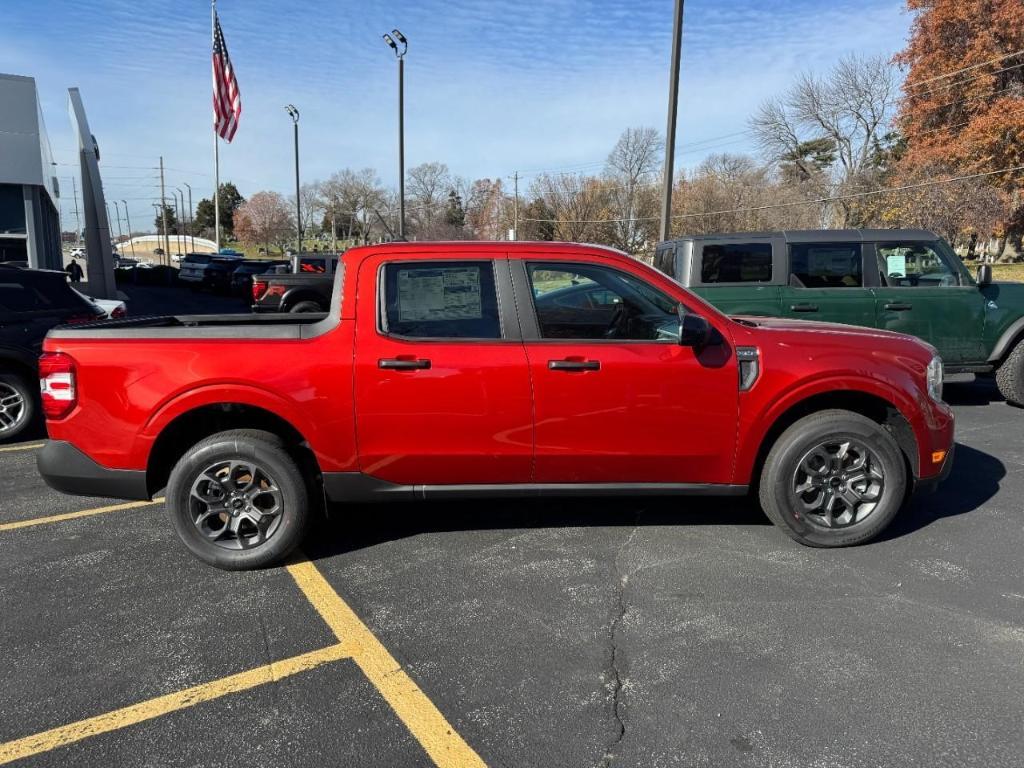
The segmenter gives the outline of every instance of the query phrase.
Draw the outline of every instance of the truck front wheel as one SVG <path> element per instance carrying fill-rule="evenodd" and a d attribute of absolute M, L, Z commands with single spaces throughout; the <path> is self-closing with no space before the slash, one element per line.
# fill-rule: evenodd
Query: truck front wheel
<path fill-rule="evenodd" d="M 812 414 L 794 423 L 778 439 L 769 453 L 762 472 L 759 491 L 761 506 L 773 523 L 801 544 L 818 547 L 841 547 L 867 542 L 886 528 L 902 506 L 907 495 L 908 479 L 904 458 L 893 438 L 881 425 L 856 413 L 840 410 L 829 410 Z"/>
<path fill-rule="evenodd" d="M 166 499 L 167 509 L 173 528 L 188 549 L 206 563 L 225 570 L 240 570 L 266 567 L 280 562 L 302 541 L 309 519 L 308 491 L 298 467 L 275 434 L 253 430 L 233 430 L 216 434 L 197 443 L 179 461 L 171 472 Z"/>
<path fill-rule="evenodd" d="M 999 366 L 996 372 L 996 382 L 1000 393 L 1006 401 L 1015 405 L 1024 407 L 1024 340 L 1020 340 L 1015 346 L 1009 355 Z"/>

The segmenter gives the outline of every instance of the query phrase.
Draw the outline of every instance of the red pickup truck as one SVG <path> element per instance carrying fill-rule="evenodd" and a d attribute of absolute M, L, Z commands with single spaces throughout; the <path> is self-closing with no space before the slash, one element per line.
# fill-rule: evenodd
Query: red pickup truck
<path fill-rule="evenodd" d="M 913 338 L 883 331 L 779 319 L 727 317 L 662 274 L 625 254 L 596 246 L 550 243 L 391 243 L 351 249 L 339 267 L 327 316 L 188 316 L 112 321 L 50 331 L 39 367 L 50 441 L 39 454 L 38 468 L 51 487 L 71 493 L 145 500 L 165 489 L 170 521 L 187 548 L 209 564 L 235 570 L 278 562 L 300 542 L 313 512 L 329 502 L 499 496 L 757 494 L 766 514 L 801 544 L 838 547 L 866 541 L 884 530 L 916 486 L 935 486 L 952 463 L 953 414 L 941 400 L 942 365 L 933 348 Z"/>

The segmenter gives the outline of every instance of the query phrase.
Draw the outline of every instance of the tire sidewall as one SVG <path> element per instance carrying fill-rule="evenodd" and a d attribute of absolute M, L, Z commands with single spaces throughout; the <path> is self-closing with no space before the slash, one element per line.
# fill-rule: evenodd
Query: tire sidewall
<path fill-rule="evenodd" d="M 0 381 L 18 390 L 23 397 L 25 413 L 20 424 L 10 431 L 0 432 L 0 442 L 14 441 L 35 423 L 38 411 L 36 391 L 25 377 L 17 373 L 0 372 Z"/>
<path fill-rule="evenodd" d="M 285 557 L 301 542 L 308 521 L 308 492 L 296 465 L 283 450 L 262 441 L 236 438 L 219 440 L 215 437 L 196 446 L 182 458 L 172 471 L 167 490 L 166 505 L 171 525 L 183 543 L 196 557 L 213 566 L 229 570 L 240 570 L 266 567 L 277 563 Z M 250 550 L 233 550 L 218 546 L 201 535 L 192 521 L 189 502 L 192 485 L 201 472 L 212 464 L 229 459 L 250 460 L 262 467 L 272 476 L 282 493 L 282 519 L 277 529 L 267 542 Z"/>
<path fill-rule="evenodd" d="M 837 416 L 828 420 L 800 422 L 785 432 L 773 451 L 768 469 L 768 500 L 792 537 L 809 546 L 827 547 L 846 546 L 866 541 L 876 536 L 889 525 L 904 503 L 907 493 L 907 475 L 905 461 L 899 448 L 883 427 L 869 420 Z M 822 442 L 846 436 L 863 442 L 881 464 L 884 477 L 883 495 L 875 509 L 864 520 L 849 526 L 828 530 L 809 522 L 795 504 L 791 486 L 798 463 L 807 452 Z"/>

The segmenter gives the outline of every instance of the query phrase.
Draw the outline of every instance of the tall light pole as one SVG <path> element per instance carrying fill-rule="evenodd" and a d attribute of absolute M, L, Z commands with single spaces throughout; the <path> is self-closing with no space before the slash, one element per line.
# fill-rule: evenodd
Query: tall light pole
<path fill-rule="evenodd" d="M 184 193 L 180 188 L 175 187 L 177 194 L 180 198 L 181 204 L 181 214 L 178 227 L 179 233 L 183 235 L 184 248 L 188 248 L 188 244 L 187 231 L 182 232 L 182 223 L 187 227 L 188 220 L 184 202 L 185 198 Z M 179 251 L 181 251 L 181 247 L 179 245 Z"/>
<path fill-rule="evenodd" d="M 128 230 L 129 242 L 131 249 L 132 257 L 135 258 L 134 244 L 131 232 L 131 227 L 127 203 L 126 199 L 121 201 L 124 206 L 126 222 Z"/>
<path fill-rule="evenodd" d="M 300 255 L 302 251 L 302 231 L 301 208 L 299 167 L 299 142 L 298 133 L 299 111 L 294 105 L 289 104 L 284 107 L 293 120 L 294 137 L 295 175 L 296 197 L 296 207 L 297 247 L 296 255 Z"/>
<path fill-rule="evenodd" d="M 187 183 L 184 184 L 188 190 L 188 218 L 189 224 L 188 224 L 191 241 L 191 251 L 195 253 L 194 234 L 194 222 L 192 202 L 191 186 Z"/>
<path fill-rule="evenodd" d="M 118 201 L 114 200 L 115 210 L 117 220 L 118 236 L 118 244 L 120 248 L 120 241 L 123 236 L 123 230 L 122 232 L 120 212 L 118 205 Z"/>
<path fill-rule="evenodd" d="M 399 154 L 399 203 L 398 240 L 405 240 L 405 195 L 404 172 L 404 57 L 408 48 L 408 39 L 397 29 L 393 29 L 391 34 L 384 34 L 383 38 L 387 45 L 393 49 L 398 60 L 398 100 L 399 108 L 398 112 Z"/>
<path fill-rule="evenodd" d="M 177 250 L 180 260 L 183 257 L 181 237 L 181 215 L 178 203 L 178 197 L 172 189 L 172 198 L 175 212 L 176 226 L 175 225 Z"/>
<path fill-rule="evenodd" d="M 664 183 L 660 232 L 659 240 L 666 241 L 671 235 L 671 204 L 673 184 L 679 81 L 684 4 L 684 0 L 675 0 L 668 108 L 665 151 Z"/>

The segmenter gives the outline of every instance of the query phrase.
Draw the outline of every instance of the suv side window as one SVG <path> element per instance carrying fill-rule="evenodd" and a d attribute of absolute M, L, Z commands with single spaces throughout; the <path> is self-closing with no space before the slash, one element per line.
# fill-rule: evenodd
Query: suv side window
<path fill-rule="evenodd" d="M 587 264 L 531 263 L 527 268 L 541 337 L 545 339 L 600 340 L 677 341 L 679 332 L 677 302 L 649 284 L 624 272 L 612 268 Z"/>
<path fill-rule="evenodd" d="M 403 263 L 387 263 L 383 269 L 382 331 L 402 337 L 427 338 L 502 339 L 493 266 L 492 261 L 453 261 L 431 262 L 416 261 Z"/>
<path fill-rule="evenodd" d="M 654 267 L 668 276 L 674 278 L 675 276 L 675 260 L 676 246 L 673 244 L 656 247 L 654 263 Z"/>
<path fill-rule="evenodd" d="M 959 275 L 935 248 L 925 243 L 886 243 L 877 245 L 879 267 L 883 283 L 890 287 L 935 287 L 956 286 L 960 284 Z"/>
<path fill-rule="evenodd" d="M 816 288 L 835 288 L 860 287 L 864 286 L 862 248 L 861 243 L 797 243 L 790 245 L 790 277 L 793 287 Z"/>
<path fill-rule="evenodd" d="M 772 281 L 772 247 L 771 243 L 705 244 L 702 249 L 701 282 L 707 284 L 722 283 L 767 282 Z"/>

